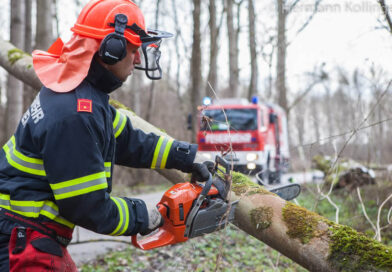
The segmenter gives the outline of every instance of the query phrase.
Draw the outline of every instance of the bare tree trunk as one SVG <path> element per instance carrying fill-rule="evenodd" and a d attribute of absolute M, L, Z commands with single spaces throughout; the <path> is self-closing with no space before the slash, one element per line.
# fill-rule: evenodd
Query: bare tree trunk
<path fill-rule="evenodd" d="M 193 23 L 194 21 L 193 36 L 192 52 L 191 63 L 191 83 L 190 94 L 191 104 L 190 102 L 192 117 L 193 118 L 192 127 L 191 142 L 195 141 L 196 137 L 196 133 L 198 116 L 198 112 L 197 107 L 201 101 L 200 91 L 202 78 L 201 71 L 201 36 L 200 27 L 201 5 L 201 0 L 193 0 L 194 7 L 193 12 Z"/>
<path fill-rule="evenodd" d="M 234 172 L 232 178 L 232 189 L 231 200 L 239 200 L 234 222 L 238 227 L 311 271 L 392 271 L 392 248 L 367 237 L 346 226 L 336 224 L 316 214 L 294 204 L 287 202 L 252 182 L 246 176 Z M 130 118 L 133 126 L 148 133 L 153 132 L 160 135 L 165 133 L 148 123 L 130 111 L 120 110 Z M 174 183 L 185 181 L 185 175 L 175 170 L 159 170 L 158 172 Z M 6 62 L 3 51 L 4 43 L 0 39 L 0 65 Z M 13 67 L 6 69 L 11 73 L 20 71 L 24 68 Z M 37 77 L 32 84 L 37 87 L 40 83 Z M 112 100 L 112 104 L 118 108 L 122 106 Z M 17 61 L 14 66 L 24 65 L 22 61 Z M 25 55 L 25 59 L 31 58 Z"/>
<path fill-rule="evenodd" d="M 36 30 L 35 49 L 43 50 L 47 50 L 54 41 L 53 36 L 53 19 L 52 14 L 53 10 L 52 5 L 53 0 L 37 0 L 37 19 Z"/>
<path fill-rule="evenodd" d="M 155 85 L 155 81 L 152 81 L 150 87 L 149 94 L 148 107 L 146 113 L 146 121 L 150 121 L 153 113 L 153 109 L 155 105 L 155 91 L 154 93 Z M 156 2 L 155 19 L 155 29 L 158 29 L 159 19 L 160 6 L 161 0 L 157 0 Z"/>
<path fill-rule="evenodd" d="M 228 95 L 231 97 L 237 97 L 239 93 L 239 77 L 238 54 L 238 33 L 234 26 L 233 4 L 233 0 L 226 0 L 227 20 L 227 27 L 229 43 L 229 74 L 230 72 L 229 79 L 229 90 Z"/>
<path fill-rule="evenodd" d="M 32 0 L 25 0 L 25 42 L 24 51 L 28 53 L 32 53 L 32 43 L 33 39 L 32 34 Z M 23 103 L 23 111 L 24 111 L 29 107 L 33 100 L 35 95 L 30 86 L 26 84 L 24 84 Z"/>
<path fill-rule="evenodd" d="M 247 96 L 249 100 L 251 99 L 252 95 L 257 94 L 258 88 L 258 67 L 257 62 L 256 41 L 256 33 L 255 24 L 256 20 L 255 15 L 255 10 L 253 0 L 248 0 L 249 32 L 249 38 L 251 65 L 251 74 L 250 83 Z"/>
<path fill-rule="evenodd" d="M 216 18 L 217 16 L 215 0 L 209 0 L 209 11 L 210 17 L 209 21 L 210 35 L 210 54 L 209 63 L 210 63 L 209 67 L 208 82 L 206 86 L 206 95 L 210 97 L 214 97 L 215 95 L 211 88 L 211 87 L 216 91 L 218 90 L 217 81 L 217 68 L 218 46 L 218 41 L 219 29 L 217 26 Z"/>
<path fill-rule="evenodd" d="M 288 110 L 287 96 L 286 81 L 286 55 L 287 51 L 286 30 L 286 26 L 287 12 L 285 6 L 285 0 L 277 0 L 278 12 L 278 29 L 277 50 L 278 48 L 277 57 L 277 71 L 276 80 L 277 102 L 284 110 Z"/>
<path fill-rule="evenodd" d="M 7 101 L 6 112 L 5 131 L 4 140 L 9 137 L 13 134 L 17 126 L 22 115 L 23 109 L 23 83 L 10 74 L 8 78 L 7 91 Z M 20 48 L 24 48 L 24 33 L 25 5 L 24 1 L 18 0 L 11 0 L 11 13 L 10 36 L 10 41 L 16 46 Z"/>
<path fill-rule="evenodd" d="M 40 89 L 42 85 L 38 78 L 33 69 L 32 60 L 31 56 L 27 54 L 10 43 L 1 39 L 0 40 L 0 65 L 8 72 L 18 79 L 31 86 L 36 90 Z"/>

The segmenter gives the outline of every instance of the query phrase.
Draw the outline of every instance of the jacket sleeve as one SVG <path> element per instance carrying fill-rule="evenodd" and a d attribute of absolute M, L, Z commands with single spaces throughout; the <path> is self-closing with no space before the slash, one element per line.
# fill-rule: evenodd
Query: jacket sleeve
<path fill-rule="evenodd" d="M 177 141 L 167 136 L 159 136 L 152 133 L 147 134 L 138 129 L 134 129 L 129 118 L 124 114 L 112 107 L 113 119 L 113 128 L 116 141 L 116 164 L 132 167 L 141 168 L 164 169 L 170 169 L 172 168 L 180 170 L 184 172 L 191 172 L 193 163 L 197 149 L 197 145 L 185 142 Z"/>
<path fill-rule="evenodd" d="M 133 235 L 148 228 L 148 217 L 145 203 L 141 200 L 115 197 L 111 197 L 107 191 L 108 186 L 107 177 L 110 177 L 110 162 L 104 162 L 100 148 L 105 135 L 94 122 L 92 116 L 81 114 L 72 116 L 52 126 L 48 129 L 44 138 L 42 150 L 46 174 L 61 216 L 73 223 L 99 233 L 113 235 Z"/>

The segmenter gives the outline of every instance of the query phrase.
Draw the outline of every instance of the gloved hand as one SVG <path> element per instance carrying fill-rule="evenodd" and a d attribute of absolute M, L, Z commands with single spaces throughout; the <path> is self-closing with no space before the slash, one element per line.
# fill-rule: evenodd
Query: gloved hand
<path fill-rule="evenodd" d="M 142 235 L 146 235 L 152 232 L 158 228 L 162 226 L 163 226 L 164 220 L 157 207 L 153 207 L 148 209 L 148 228 L 146 231 L 142 232 L 139 233 Z"/>
<path fill-rule="evenodd" d="M 198 162 L 193 163 L 192 168 L 192 173 L 191 180 L 192 182 L 196 181 L 203 182 L 207 181 L 209 178 L 210 173 L 213 173 L 215 164 L 211 161 L 205 161 L 202 163 L 196 163 Z"/>

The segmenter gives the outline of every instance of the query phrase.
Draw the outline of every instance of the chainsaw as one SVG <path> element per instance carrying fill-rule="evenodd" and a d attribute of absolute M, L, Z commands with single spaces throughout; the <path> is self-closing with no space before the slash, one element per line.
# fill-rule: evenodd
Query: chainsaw
<path fill-rule="evenodd" d="M 141 240 L 137 240 L 137 235 L 132 236 L 132 243 L 134 246 L 144 250 L 148 250 L 172 244 L 184 242 L 189 239 L 223 229 L 228 223 L 234 220 L 235 209 L 239 201 L 230 202 L 226 199 L 231 185 L 225 179 L 230 173 L 230 166 L 221 156 L 216 156 L 214 169 L 208 180 L 204 185 L 191 182 L 180 183 L 175 185 L 165 192 L 157 207 L 164 220 L 164 225 L 152 234 Z M 301 189 L 298 184 L 290 184 L 282 186 L 267 189 L 286 200 L 290 200 L 299 195 Z"/>
<path fill-rule="evenodd" d="M 223 178 L 230 174 L 230 169 L 229 165 L 223 158 L 216 156 L 214 169 L 208 180 L 203 184 L 198 184 L 195 182 L 178 183 L 165 192 L 161 200 L 156 206 L 164 219 L 164 224 L 154 233 L 139 241 L 137 239 L 137 235 L 132 236 L 132 241 L 133 245 L 144 250 L 149 250 L 155 248 L 187 241 L 189 239 L 222 229 L 230 222 L 234 221 L 234 214 L 238 201 L 230 202 L 227 200 L 230 184 Z"/>

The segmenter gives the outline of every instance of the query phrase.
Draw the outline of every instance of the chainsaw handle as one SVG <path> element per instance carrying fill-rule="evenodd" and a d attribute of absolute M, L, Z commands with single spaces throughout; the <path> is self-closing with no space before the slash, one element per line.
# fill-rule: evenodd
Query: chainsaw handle
<path fill-rule="evenodd" d="M 213 183 L 212 175 L 213 174 L 209 173 L 209 178 L 205 183 L 205 184 L 201 193 L 201 195 L 206 196 L 207 196 L 207 195 L 210 190 Z"/>

